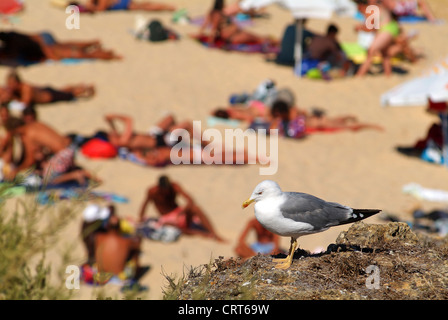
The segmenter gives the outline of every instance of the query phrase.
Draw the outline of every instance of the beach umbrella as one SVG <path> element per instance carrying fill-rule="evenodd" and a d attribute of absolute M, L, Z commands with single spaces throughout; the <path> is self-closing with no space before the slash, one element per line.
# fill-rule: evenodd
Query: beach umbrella
<path fill-rule="evenodd" d="M 301 76 L 302 68 L 302 46 L 301 48 L 302 39 L 303 23 L 304 19 L 330 19 L 334 13 L 340 16 L 353 16 L 357 11 L 357 6 L 353 1 L 349 0 L 242 0 L 239 6 L 245 10 L 252 9 L 257 9 L 272 4 L 276 4 L 290 11 L 295 20 L 296 24 L 295 58 L 295 71 L 297 75 Z"/>
<path fill-rule="evenodd" d="M 448 58 L 447 58 L 441 62 L 437 64 L 422 75 L 418 77 L 405 82 L 393 88 L 382 95 L 381 96 L 381 104 L 384 106 L 401 107 L 412 106 L 419 106 L 426 105 L 430 101 L 434 103 L 446 103 L 448 100 Z M 448 111 L 446 107 L 438 111 L 442 121 L 442 126 L 444 142 L 443 153 L 444 164 L 448 166 Z"/>
<path fill-rule="evenodd" d="M 405 82 L 395 87 L 381 95 L 381 105 L 386 106 L 402 107 L 411 106 L 417 106 L 426 105 L 429 99 L 434 102 L 441 102 L 448 101 L 448 58 L 447 58 L 425 72 L 420 76 Z"/>
<path fill-rule="evenodd" d="M 388 91 L 381 96 L 381 102 L 383 106 L 405 107 L 406 106 L 417 106 L 426 105 L 429 99 L 435 102 L 442 102 L 448 100 L 448 73 L 444 74 L 438 74 L 420 77 L 406 82 Z"/>

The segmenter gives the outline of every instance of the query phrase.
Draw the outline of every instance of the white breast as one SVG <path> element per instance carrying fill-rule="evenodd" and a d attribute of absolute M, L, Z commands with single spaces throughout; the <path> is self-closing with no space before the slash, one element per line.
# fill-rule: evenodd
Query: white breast
<path fill-rule="evenodd" d="M 270 231 L 279 235 L 284 236 L 298 237 L 306 234 L 313 233 L 313 226 L 307 223 L 301 222 L 297 222 L 291 219 L 285 217 L 280 213 L 279 207 L 283 202 L 283 197 L 279 196 L 280 197 L 272 197 L 259 201 L 255 205 L 255 215 L 257 219 L 264 227 Z"/>

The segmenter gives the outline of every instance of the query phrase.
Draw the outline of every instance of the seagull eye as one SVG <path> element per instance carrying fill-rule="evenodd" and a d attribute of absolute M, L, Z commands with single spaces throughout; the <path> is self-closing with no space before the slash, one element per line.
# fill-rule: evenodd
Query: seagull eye
<path fill-rule="evenodd" d="M 260 195 L 264 192 L 261 191 L 256 194 L 259 195 Z"/>

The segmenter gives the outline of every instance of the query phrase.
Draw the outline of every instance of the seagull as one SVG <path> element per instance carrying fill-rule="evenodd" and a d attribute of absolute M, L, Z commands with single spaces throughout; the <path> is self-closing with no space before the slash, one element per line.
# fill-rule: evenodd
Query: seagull
<path fill-rule="evenodd" d="M 276 268 L 283 269 L 289 268 L 292 262 L 294 253 L 297 247 L 297 238 L 305 235 L 322 232 L 332 227 L 355 222 L 369 217 L 381 211 L 377 209 L 356 209 L 333 202 L 328 202 L 312 195 L 298 192 L 283 192 L 277 183 L 271 180 L 264 180 L 256 186 L 250 198 L 242 204 L 243 209 L 247 207 L 253 202 L 255 202 L 254 208 L 256 219 L 268 230 L 281 236 L 291 237 L 291 243 L 287 257 L 283 259 L 273 259 L 273 262 L 277 263 Z"/>

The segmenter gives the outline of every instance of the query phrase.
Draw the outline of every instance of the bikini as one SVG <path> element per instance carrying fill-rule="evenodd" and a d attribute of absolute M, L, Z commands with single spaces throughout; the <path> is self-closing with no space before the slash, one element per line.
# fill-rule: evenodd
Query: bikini
<path fill-rule="evenodd" d="M 233 43 L 232 42 L 232 39 L 239 33 L 242 31 L 238 29 L 232 34 L 229 37 L 225 38 L 223 37 L 221 31 L 222 29 L 233 25 L 232 19 L 230 17 L 223 15 L 223 17 L 220 22 L 216 38 L 219 38 L 225 41 L 229 44 Z"/>
<path fill-rule="evenodd" d="M 43 88 L 39 88 L 39 90 L 44 91 L 50 94 L 51 98 L 50 102 L 54 103 L 55 102 L 66 101 L 70 101 L 75 100 L 75 96 L 71 93 L 62 91 L 56 90 L 50 87 L 45 87 Z"/>
<path fill-rule="evenodd" d="M 132 0 L 117 0 L 119 1 L 112 6 L 107 9 L 108 10 L 114 11 L 115 10 L 127 10 L 129 5 L 131 1 Z"/>
<path fill-rule="evenodd" d="M 394 20 L 391 20 L 391 21 L 381 27 L 379 31 L 388 33 L 393 36 L 392 37 L 396 38 L 400 33 L 400 27 L 398 22 Z"/>

